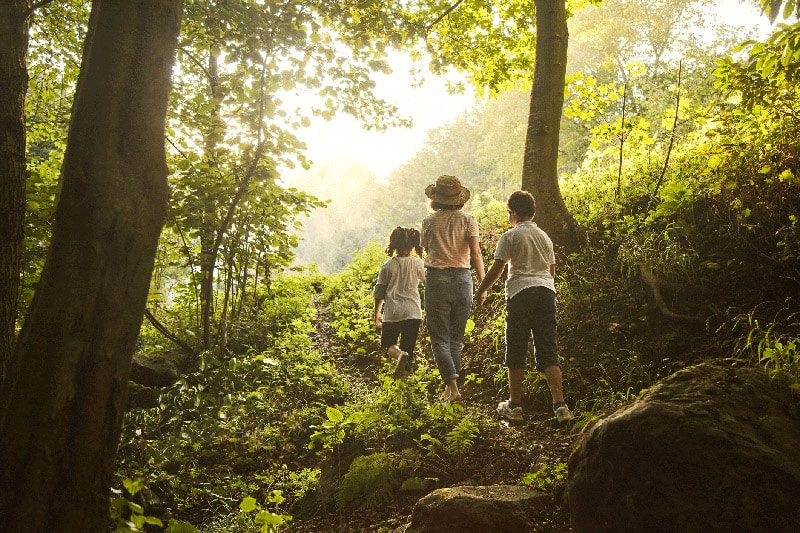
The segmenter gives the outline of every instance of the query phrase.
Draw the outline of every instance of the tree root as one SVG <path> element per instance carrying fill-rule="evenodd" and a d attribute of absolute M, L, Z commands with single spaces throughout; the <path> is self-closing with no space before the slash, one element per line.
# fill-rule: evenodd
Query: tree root
<path fill-rule="evenodd" d="M 663 316 L 677 321 L 691 323 L 705 324 L 708 319 L 703 317 L 698 316 L 686 315 L 673 312 L 669 307 L 662 296 L 661 289 L 669 287 L 673 285 L 659 278 L 655 275 L 647 264 L 643 263 L 639 268 L 641 276 L 646 285 L 651 288 L 657 307 Z"/>

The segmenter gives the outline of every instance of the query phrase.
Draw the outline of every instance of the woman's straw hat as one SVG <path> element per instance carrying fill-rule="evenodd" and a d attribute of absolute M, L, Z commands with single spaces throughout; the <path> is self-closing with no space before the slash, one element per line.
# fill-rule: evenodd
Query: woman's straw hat
<path fill-rule="evenodd" d="M 460 181 L 457 177 L 448 175 L 443 175 L 438 177 L 435 184 L 428 185 L 425 190 L 426 196 L 435 202 L 446 205 L 463 205 L 470 197 L 470 190 L 461 185 Z"/>

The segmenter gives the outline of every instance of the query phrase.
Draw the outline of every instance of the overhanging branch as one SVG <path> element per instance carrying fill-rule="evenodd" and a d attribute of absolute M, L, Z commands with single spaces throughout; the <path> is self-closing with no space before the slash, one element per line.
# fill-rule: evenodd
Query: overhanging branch
<path fill-rule="evenodd" d="M 179 338 L 167 329 L 169 328 L 164 325 L 147 309 L 145 309 L 144 315 L 148 320 L 161 334 L 184 350 L 189 356 L 193 357 L 197 355 L 197 352 L 187 343 Z"/>

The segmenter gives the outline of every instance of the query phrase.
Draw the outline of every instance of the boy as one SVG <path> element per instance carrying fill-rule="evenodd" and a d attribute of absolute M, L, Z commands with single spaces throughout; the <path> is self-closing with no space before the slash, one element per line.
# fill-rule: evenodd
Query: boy
<path fill-rule="evenodd" d="M 508 220 L 513 227 L 501 236 L 498 242 L 493 264 L 478 288 L 476 296 L 479 306 L 485 302 L 487 292 L 502 275 L 506 263 L 510 263 L 506 287 L 506 347 L 505 364 L 507 368 L 510 393 L 509 399 L 498 404 L 497 413 L 513 421 L 521 421 L 523 417 L 521 402 L 523 377 L 528 366 L 527 349 L 529 338 L 533 337 L 536 368 L 544 373 L 552 396 L 554 414 L 561 424 L 574 418 L 564 400 L 562 386 L 562 375 L 557 347 L 556 294 L 554 279 L 555 275 L 555 256 L 552 242 L 548 235 L 532 221 L 535 213 L 535 201 L 533 196 L 525 191 L 515 191 L 509 198 L 507 204 Z"/>

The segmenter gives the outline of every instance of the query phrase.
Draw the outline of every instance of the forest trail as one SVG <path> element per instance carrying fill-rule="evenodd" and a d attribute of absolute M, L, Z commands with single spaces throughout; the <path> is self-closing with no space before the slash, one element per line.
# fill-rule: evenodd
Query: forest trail
<path fill-rule="evenodd" d="M 525 474 L 566 462 L 579 435 L 579 431 L 557 423 L 551 412 L 549 402 L 543 402 L 542 398 L 550 398 L 546 391 L 536 391 L 524 402 L 525 418 L 523 422 L 514 423 L 500 418 L 495 411 L 497 403 L 504 398 L 496 397 L 491 385 L 481 385 L 471 382 L 462 387 L 464 413 L 474 412 L 483 419 L 493 421 L 496 425 L 488 430 L 485 442 L 477 447 L 465 466 L 463 460 L 440 465 L 447 486 L 468 485 L 517 485 Z M 313 303 L 316 307 L 312 345 L 324 358 L 333 362 L 354 388 L 378 387 L 379 352 L 356 357 L 339 347 L 326 305 L 318 299 Z M 352 514 L 338 514 L 333 520 L 329 517 L 292 524 L 291 532 L 334 531 L 365 531 L 390 530 L 408 522 L 418 496 L 400 498 L 380 510 L 358 511 Z M 567 509 L 563 499 L 564 480 L 560 480 L 550 490 L 554 503 L 540 519 L 543 532 L 571 532 Z M 417 348 L 418 364 L 434 365 L 426 330 L 423 323 Z M 442 387 L 430 397 L 432 402 L 441 401 Z M 469 368 L 464 368 L 464 373 L 469 374 Z"/>

